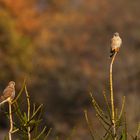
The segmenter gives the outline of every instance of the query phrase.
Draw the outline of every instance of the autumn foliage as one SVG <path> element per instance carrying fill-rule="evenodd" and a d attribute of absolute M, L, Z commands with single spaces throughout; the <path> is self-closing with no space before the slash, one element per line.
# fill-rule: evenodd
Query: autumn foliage
<path fill-rule="evenodd" d="M 106 80 L 108 77 L 108 68 L 106 64 L 109 64 L 110 39 L 113 33 L 117 31 L 120 33 L 123 39 L 123 46 L 118 58 L 118 68 L 115 69 L 116 77 L 116 81 L 114 85 L 118 93 L 118 105 L 119 103 L 119 95 L 127 93 L 128 95 L 133 93 L 137 95 L 139 89 L 139 67 L 139 47 L 140 43 L 139 38 L 140 34 L 139 27 L 139 1 L 132 2 L 128 0 L 127 4 L 121 0 L 115 1 L 105 0 L 107 1 L 91 0 L 86 1 L 82 0 L 34 0 L 0 0 L 0 58 L 1 62 L 0 67 L 0 83 L 3 87 L 7 81 L 12 80 L 18 81 L 17 90 L 19 90 L 21 81 L 28 77 L 28 82 L 30 89 L 33 93 L 33 99 L 39 102 L 47 103 L 49 116 L 49 123 L 54 125 L 61 134 L 60 123 L 67 130 L 75 125 L 75 121 L 79 118 L 81 122 L 82 108 L 89 105 L 88 95 L 89 89 L 94 89 L 96 96 L 100 99 L 98 92 L 102 92 L 107 85 Z M 131 86 L 128 86 L 128 81 L 131 81 Z M 129 119 L 135 121 L 133 117 Z"/>

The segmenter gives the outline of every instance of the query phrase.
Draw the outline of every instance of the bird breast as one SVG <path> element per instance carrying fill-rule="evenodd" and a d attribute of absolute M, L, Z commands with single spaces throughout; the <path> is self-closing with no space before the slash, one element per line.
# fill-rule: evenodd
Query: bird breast
<path fill-rule="evenodd" d="M 120 37 L 113 37 L 111 41 L 111 46 L 112 50 L 116 49 L 115 50 L 119 48 L 120 48 L 120 47 L 122 43 L 122 41 Z"/>

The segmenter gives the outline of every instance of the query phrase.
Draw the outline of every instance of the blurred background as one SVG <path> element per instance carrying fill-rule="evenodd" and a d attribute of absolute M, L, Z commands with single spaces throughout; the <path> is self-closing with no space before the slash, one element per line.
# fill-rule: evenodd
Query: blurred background
<path fill-rule="evenodd" d="M 96 121 L 95 115 L 90 101 L 89 92 L 93 91 L 94 95 L 99 102 L 103 105 L 102 93 L 104 89 L 109 96 L 109 68 L 110 60 L 109 56 L 110 46 L 110 40 L 114 32 L 119 32 L 123 40 L 123 44 L 121 50 L 116 59 L 114 66 L 114 86 L 116 102 L 116 105 L 120 106 L 122 98 L 122 96 L 126 96 L 127 114 L 127 119 L 130 132 L 136 131 L 137 125 L 140 119 L 140 114 L 139 112 L 140 104 L 139 100 L 140 82 L 140 16 L 139 12 L 140 6 L 140 1 L 136 0 L 119 0 L 115 1 L 111 0 L 55 0 L 0 0 L 0 85 L 0 92 L 2 93 L 4 88 L 10 80 L 16 81 L 16 88 L 17 94 L 26 76 L 27 80 L 28 89 L 33 101 L 39 104 L 43 103 L 46 107 L 46 111 L 44 115 L 44 123 L 53 128 L 53 133 L 60 136 L 63 139 L 69 135 L 74 127 L 76 127 L 73 140 L 92 140 L 87 129 L 83 113 L 83 109 L 88 109 L 95 129 L 100 128 L 98 123 Z M 8 127 L 8 122 L 1 112 L 0 129 L 0 137 Z"/>

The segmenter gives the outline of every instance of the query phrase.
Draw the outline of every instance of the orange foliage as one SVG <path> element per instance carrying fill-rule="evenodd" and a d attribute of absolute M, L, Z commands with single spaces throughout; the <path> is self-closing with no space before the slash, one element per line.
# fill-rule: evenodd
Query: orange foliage
<path fill-rule="evenodd" d="M 38 13 L 35 7 L 34 1 L 32 0 L 28 1 L 22 0 L 2 0 L 7 9 L 9 10 L 11 15 L 16 18 L 16 21 L 17 27 L 19 30 L 23 30 L 24 32 L 24 30 L 28 32 L 31 32 L 39 28 L 40 24 L 40 18 Z"/>

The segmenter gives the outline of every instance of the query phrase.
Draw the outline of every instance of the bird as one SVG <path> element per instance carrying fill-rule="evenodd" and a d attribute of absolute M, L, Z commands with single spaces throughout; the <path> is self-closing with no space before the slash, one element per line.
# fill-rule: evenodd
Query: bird
<path fill-rule="evenodd" d="M 122 44 L 122 39 L 120 37 L 118 32 L 114 33 L 114 34 L 111 40 L 111 47 L 110 54 L 111 52 L 110 57 L 113 57 L 115 53 L 115 52 L 119 52 L 119 50 Z"/>
<path fill-rule="evenodd" d="M 14 81 L 10 81 L 5 89 L 4 88 L 3 94 L 0 98 L 0 105 L 4 104 L 6 102 L 11 102 L 15 97 L 15 82 Z"/>

